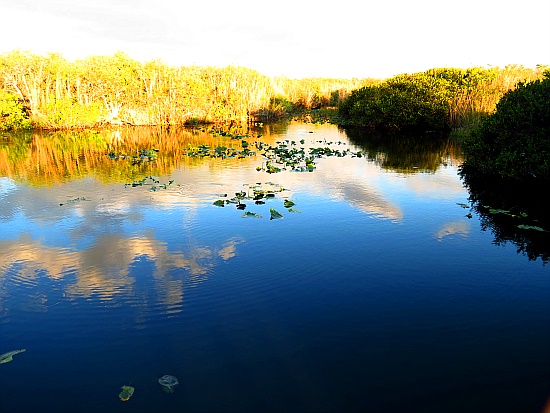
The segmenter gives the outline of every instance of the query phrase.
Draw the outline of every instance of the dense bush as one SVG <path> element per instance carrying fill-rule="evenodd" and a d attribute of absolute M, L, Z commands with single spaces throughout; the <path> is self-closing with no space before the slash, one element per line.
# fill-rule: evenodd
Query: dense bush
<path fill-rule="evenodd" d="M 475 130 L 470 138 L 466 139 L 463 144 L 466 157 L 464 168 L 472 168 L 480 172 L 507 177 L 520 178 L 531 177 L 550 178 L 550 72 L 546 72 L 545 79 L 527 83 L 520 83 L 516 89 L 505 94 L 496 107 L 496 112 L 484 119 L 479 129 Z"/>
<path fill-rule="evenodd" d="M 368 86 L 353 92 L 346 101 L 339 106 L 339 112 L 344 124 L 362 125 L 374 127 L 376 129 L 389 129 L 407 131 L 441 131 L 449 128 L 449 104 L 450 82 L 442 77 L 438 77 L 423 73 L 419 73 L 411 75 L 401 75 L 390 79 L 376 86 Z"/>
<path fill-rule="evenodd" d="M 16 95 L 0 90 L 0 131 L 7 130 L 13 130 L 29 128 L 30 127 L 30 123 L 27 110 Z"/>
<path fill-rule="evenodd" d="M 468 131 L 478 126 L 483 118 L 494 112 L 497 103 L 506 92 L 516 87 L 517 83 L 533 81 L 542 78 L 544 68 L 529 69 L 516 65 L 509 65 L 502 69 L 498 68 L 438 68 L 410 75 L 400 75 L 378 84 L 372 85 L 356 90 L 346 99 L 340 99 L 339 112 L 343 125 L 364 125 L 379 129 L 389 129 L 421 132 L 428 130 L 463 129 Z"/>

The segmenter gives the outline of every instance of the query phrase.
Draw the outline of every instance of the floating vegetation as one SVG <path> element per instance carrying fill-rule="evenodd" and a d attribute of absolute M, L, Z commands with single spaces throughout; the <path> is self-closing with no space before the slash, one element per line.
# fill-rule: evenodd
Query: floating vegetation
<path fill-rule="evenodd" d="M 229 158 L 244 158 L 257 155 L 255 154 L 257 153 L 249 149 L 250 144 L 246 141 L 242 139 L 241 144 L 241 149 L 223 146 L 224 145 L 213 147 L 206 144 L 202 144 L 198 146 L 189 145 L 184 151 L 184 156 L 195 157 L 199 157 L 222 158 L 222 159 Z"/>
<path fill-rule="evenodd" d="M 147 176 L 142 179 L 134 181 L 131 183 L 126 183 L 124 187 L 136 187 L 140 186 L 151 185 L 149 190 L 154 192 L 161 190 L 165 190 L 169 187 L 174 184 L 174 180 L 170 180 L 166 183 L 160 183 L 159 179 L 153 176 Z"/>
<path fill-rule="evenodd" d="M 260 214 L 248 211 L 241 215 L 241 217 L 246 218 L 262 218 L 262 215 Z"/>
<path fill-rule="evenodd" d="M 244 211 L 247 207 L 247 203 L 243 202 L 244 200 L 253 201 L 256 206 L 264 205 L 268 201 L 277 199 L 277 195 L 287 191 L 284 187 L 272 182 L 267 182 L 263 185 L 259 182 L 252 185 L 248 184 L 243 185 L 246 189 L 235 193 L 234 197 L 228 199 L 227 194 L 217 194 L 224 199 L 218 199 L 213 202 L 213 206 L 224 207 L 230 204 L 235 205 L 236 209 Z M 292 199 L 283 199 L 283 205 L 289 212 L 300 213 L 301 211 L 294 209 L 295 203 Z M 241 214 L 241 218 L 263 218 L 263 214 L 255 212 L 248 211 Z M 270 219 L 278 219 L 283 218 L 283 214 L 273 208 L 269 208 Z"/>
<path fill-rule="evenodd" d="M 291 200 L 288 199 L 284 200 L 284 207 L 286 208 L 290 208 L 294 206 L 296 204 Z"/>
<path fill-rule="evenodd" d="M 122 390 L 119 395 L 120 400 L 124 402 L 128 401 L 132 396 L 134 393 L 134 388 L 130 386 L 123 385 L 121 388 Z"/>
<path fill-rule="evenodd" d="M 514 218 L 527 218 L 528 214 L 522 211 L 515 213 L 509 210 L 500 209 L 496 208 L 493 208 L 489 206 L 481 206 L 481 207 L 486 209 L 491 214 L 501 214 Z"/>
<path fill-rule="evenodd" d="M 544 232 L 548 232 L 546 230 L 538 226 L 526 225 L 517 225 L 518 228 L 526 230 L 532 230 Z"/>
<path fill-rule="evenodd" d="M 14 356 L 21 353 L 26 351 L 26 349 L 17 349 L 19 350 L 14 350 L 4 353 L 0 355 L 0 364 L 11 362 L 13 360 L 13 356 Z"/>
<path fill-rule="evenodd" d="M 163 390 L 167 393 L 173 393 L 175 388 L 179 383 L 178 379 L 174 376 L 170 375 L 165 375 L 158 379 L 159 384 L 161 385 Z"/>
<path fill-rule="evenodd" d="M 311 148 L 307 150 L 303 147 L 298 148 L 295 141 L 287 140 L 276 142 L 277 146 L 265 145 L 261 146 L 263 150 L 262 154 L 266 159 L 265 163 L 255 169 L 258 171 L 264 171 L 271 174 L 287 170 L 295 172 L 313 172 L 315 168 L 315 159 L 332 156 L 343 157 L 350 155 L 354 157 L 362 157 L 363 155 L 361 151 L 355 153 L 347 149 L 334 149 L 330 147 L 335 142 L 317 141 L 330 146 Z M 299 143 L 304 144 L 305 140 L 301 139 Z M 342 142 L 337 142 L 338 145 L 346 145 Z"/>
<path fill-rule="evenodd" d="M 65 202 L 66 203 L 61 203 L 58 205 L 62 206 L 66 204 L 74 204 L 83 201 L 88 201 L 90 200 L 84 197 L 76 197 L 78 198 L 71 199 Z"/>
<path fill-rule="evenodd" d="M 281 213 L 277 211 L 273 208 L 270 208 L 270 220 L 276 219 L 280 219 L 285 217 L 281 214 Z"/>
<path fill-rule="evenodd" d="M 154 148 L 152 149 L 140 149 L 136 154 L 130 155 L 122 153 L 123 154 L 119 154 L 114 151 L 108 152 L 108 157 L 112 160 L 118 161 L 119 160 L 130 160 L 133 165 L 149 162 L 153 161 L 157 159 L 157 154 L 159 150 Z"/>

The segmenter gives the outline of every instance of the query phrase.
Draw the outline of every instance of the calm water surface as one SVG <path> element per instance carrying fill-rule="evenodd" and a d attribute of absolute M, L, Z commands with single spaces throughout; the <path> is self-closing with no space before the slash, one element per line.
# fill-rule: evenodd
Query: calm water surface
<path fill-rule="evenodd" d="M 214 135 L 206 131 L 153 133 L 141 130 L 104 131 L 85 138 L 63 134 L 1 137 L 0 155 L 0 354 L 16 349 L 27 349 L 0 367 L 0 412 L 143 412 L 166 411 L 215 412 L 539 412 L 550 393 L 550 271 L 541 259 L 529 259 L 512 243 L 496 243 L 469 202 L 470 195 L 457 174 L 461 152 L 448 142 L 402 149 L 353 140 L 335 126 L 294 123 L 254 130 L 248 138 Z M 329 147 L 343 155 L 316 157 L 313 171 L 266 173 L 268 159 L 257 149 L 259 142 L 274 147 L 282 143 L 289 149 Z M 220 158 L 187 156 L 185 149 L 202 145 L 242 148 L 244 139 L 257 156 Z M 177 377 L 180 383 L 172 394 L 164 393 L 157 380 L 166 373 Z M 274 195 L 258 206 L 252 198 L 255 189 L 272 190 Z M 233 203 L 212 204 L 244 191 L 243 210 Z M 118 397 L 122 384 L 135 387 L 135 394 L 124 404 Z M 130 157 L 152 148 L 159 149 L 150 160 Z M 270 207 L 283 215 L 283 219 L 270 219 Z M 285 199 L 294 202 L 293 213 L 284 205 Z M 242 217 L 246 212 L 256 213 L 262 217 Z"/>

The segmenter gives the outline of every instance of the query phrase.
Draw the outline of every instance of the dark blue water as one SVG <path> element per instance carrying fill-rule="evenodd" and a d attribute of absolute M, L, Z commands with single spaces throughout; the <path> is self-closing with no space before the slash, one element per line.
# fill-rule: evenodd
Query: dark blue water
<path fill-rule="evenodd" d="M 159 179 L 175 183 L 166 190 L 151 192 L 149 187 L 125 187 L 123 182 L 105 182 L 92 174 L 67 179 L 53 185 L 33 185 L 7 174 L 0 181 L 0 354 L 15 349 L 27 349 L 0 367 L 0 411 L 5 412 L 354 412 L 539 412 L 550 394 L 550 270 L 539 260 L 529 260 L 512 244 L 494 245 L 492 233 L 481 229 L 478 215 L 467 218 L 468 192 L 457 175 L 458 161 L 447 156 L 435 170 L 398 171 L 366 157 L 319 158 L 313 173 L 255 171 L 262 158 L 239 162 L 216 159 L 181 165 Z M 243 218 L 234 205 L 213 206 L 220 194 L 247 190 L 258 183 L 265 188 L 286 188 L 261 206 L 248 199 L 246 210 L 263 215 L 261 219 Z M 351 147 L 344 132 L 332 126 L 293 124 L 268 139 L 340 140 Z M 164 392 L 157 380 L 166 373 L 177 377 L 180 384 L 171 395 Z M 135 393 L 127 403 L 118 399 L 122 384 L 135 387 Z M 291 198 L 300 212 L 288 212 L 282 200 Z M 269 220 L 271 207 L 284 214 L 284 219 Z"/>

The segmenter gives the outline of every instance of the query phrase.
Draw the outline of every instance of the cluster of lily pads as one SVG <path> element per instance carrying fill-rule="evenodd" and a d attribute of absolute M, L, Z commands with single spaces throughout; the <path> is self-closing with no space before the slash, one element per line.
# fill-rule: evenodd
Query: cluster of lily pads
<path fill-rule="evenodd" d="M 214 147 L 204 144 L 197 146 L 190 146 L 185 150 L 185 155 L 196 157 L 229 158 L 243 158 L 260 154 L 265 158 L 265 162 L 256 168 L 257 171 L 265 171 L 270 174 L 280 172 L 284 170 L 289 170 L 297 172 L 312 172 L 315 168 L 315 159 L 319 158 L 332 156 L 343 157 L 350 155 L 353 157 L 363 157 L 362 151 L 352 152 L 349 148 L 341 149 L 334 149 L 330 146 L 334 144 L 341 145 L 347 145 L 343 142 L 329 142 L 318 140 L 317 143 L 322 143 L 326 146 L 306 149 L 304 147 L 305 139 L 301 139 L 299 142 L 302 146 L 298 147 L 298 142 L 291 140 L 277 141 L 274 146 L 265 143 L 259 140 L 252 142 L 248 142 L 248 135 L 230 135 L 229 133 L 217 132 L 221 136 L 229 136 L 233 139 L 240 139 L 241 150 L 233 147 L 219 146 Z M 257 138 L 262 137 L 259 134 Z"/>
<path fill-rule="evenodd" d="M 293 140 L 277 141 L 275 146 L 261 144 L 259 148 L 263 150 L 262 154 L 266 159 L 265 163 L 257 167 L 256 170 L 270 173 L 276 173 L 285 170 L 290 170 L 296 172 L 313 172 L 315 168 L 315 159 L 332 156 L 343 157 L 350 155 L 353 157 L 362 157 L 362 151 L 353 152 L 348 148 L 342 150 L 338 149 L 333 149 L 329 146 L 334 142 L 316 141 L 319 143 L 323 143 L 327 146 L 310 148 L 306 151 L 304 147 L 298 147 L 296 141 Z M 306 141 L 303 139 L 298 142 L 303 145 Z M 345 143 L 338 141 L 337 145 L 345 145 Z"/>
<path fill-rule="evenodd" d="M 122 154 L 118 154 L 113 151 L 109 152 L 108 155 L 111 160 L 131 160 L 132 165 L 139 164 L 153 161 L 157 159 L 157 154 L 160 150 L 153 148 L 151 149 L 142 149 L 136 154 L 132 155 Z"/>
<path fill-rule="evenodd" d="M 179 381 L 175 376 L 169 375 L 164 375 L 157 380 L 165 393 L 174 393 L 175 387 L 179 385 Z M 129 385 L 123 385 L 119 394 L 119 399 L 124 402 L 128 401 L 134 394 L 135 388 Z M 16 350 L 9 351 L 0 355 L 0 364 L 7 363 L 13 361 L 13 357 L 18 354 L 22 353 L 26 351 L 26 349 L 18 349 Z"/>
<path fill-rule="evenodd" d="M 179 383 L 178 379 L 174 376 L 170 375 L 165 375 L 157 379 L 162 388 L 166 393 L 174 393 L 174 389 Z M 124 402 L 128 401 L 132 396 L 134 394 L 135 388 L 131 386 L 127 385 L 123 385 L 119 394 L 120 400 Z"/>
<path fill-rule="evenodd" d="M 240 143 L 243 149 L 229 148 L 225 146 L 220 146 L 212 147 L 208 145 L 204 144 L 197 146 L 189 146 L 185 151 L 185 156 L 196 157 L 227 158 L 243 158 L 256 155 L 256 152 L 249 149 L 249 145 L 247 141 L 244 140 Z"/>
<path fill-rule="evenodd" d="M 246 210 L 248 201 L 255 204 L 253 205 L 264 205 L 268 200 L 276 198 L 276 193 L 281 193 L 288 190 L 280 186 L 271 182 L 264 183 L 270 187 L 267 188 L 262 186 L 262 183 L 257 183 L 253 185 L 247 185 L 247 191 L 242 191 L 236 192 L 234 197 L 229 198 L 227 194 L 218 194 L 219 199 L 213 202 L 213 205 L 220 207 L 224 207 L 228 205 L 235 205 L 236 209 L 241 210 Z M 287 211 L 293 213 L 300 213 L 301 211 L 294 208 L 295 202 L 290 199 L 284 199 L 283 204 Z M 270 220 L 284 218 L 282 213 L 278 211 L 274 208 L 270 208 Z M 246 211 L 241 216 L 244 218 L 263 218 L 261 214 L 250 211 Z"/>
<path fill-rule="evenodd" d="M 83 201 L 89 201 L 90 199 L 83 197 L 78 197 L 76 198 L 75 198 L 68 200 L 64 203 L 61 203 L 58 205 L 62 206 L 66 204 L 74 204 Z"/>
<path fill-rule="evenodd" d="M 528 214 L 523 211 L 514 212 L 510 210 L 506 210 L 484 205 L 480 205 L 480 208 L 486 212 L 492 215 L 500 215 L 515 219 L 515 220 L 528 219 Z M 529 225 L 522 223 L 516 223 L 516 227 L 523 230 L 532 230 L 542 232 L 549 232 L 541 227 L 537 225 Z M 466 209 L 471 207 L 469 205 L 462 203 L 456 203 L 461 207 Z M 473 218 L 470 211 L 466 216 L 469 218 Z"/>
<path fill-rule="evenodd" d="M 160 181 L 157 177 L 151 176 L 147 176 L 142 179 L 134 181 L 131 183 L 126 183 L 124 187 L 135 187 L 142 186 L 151 185 L 149 190 L 155 192 L 155 191 L 164 190 L 168 189 L 174 182 L 174 180 L 169 180 L 168 183 L 160 183 Z"/>

